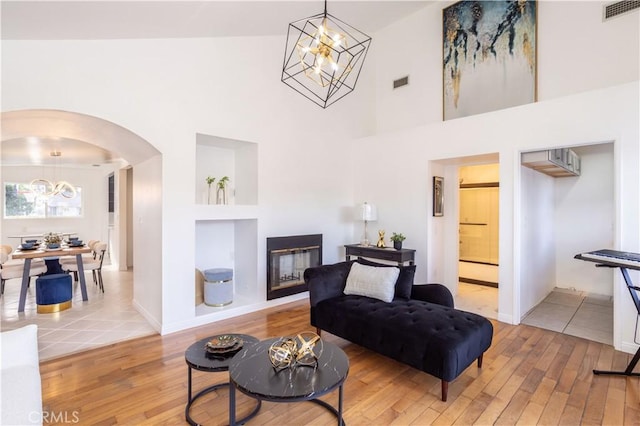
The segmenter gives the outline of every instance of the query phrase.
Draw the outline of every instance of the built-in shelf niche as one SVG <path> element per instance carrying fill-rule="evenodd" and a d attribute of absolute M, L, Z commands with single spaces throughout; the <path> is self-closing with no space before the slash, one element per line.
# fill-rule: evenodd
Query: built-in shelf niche
<path fill-rule="evenodd" d="M 202 134 L 196 134 L 196 188 L 194 213 L 196 236 L 195 240 L 196 252 L 195 267 L 202 271 L 212 268 L 232 268 L 234 275 L 234 295 L 232 304 L 221 307 L 213 307 L 202 304 L 196 306 L 196 316 L 205 320 L 221 318 L 234 312 L 240 312 L 265 302 L 266 290 L 258 288 L 258 248 L 257 230 L 258 226 L 258 167 L 257 144 L 249 142 Z M 224 205 L 216 204 L 215 192 L 218 180 L 224 176 L 228 176 L 230 180 L 227 188 L 228 204 Z M 212 185 L 211 200 L 207 200 L 208 188 L 206 181 L 207 176 L 215 177 L 217 181 Z"/>
<path fill-rule="evenodd" d="M 228 186 L 228 205 L 257 205 L 258 199 L 258 167 L 257 144 L 255 143 L 202 134 L 196 134 L 196 205 L 215 205 L 215 194 L 218 180 L 227 175 L 230 179 Z M 208 186 L 205 179 L 209 176 L 216 178 L 208 201 Z"/>
<path fill-rule="evenodd" d="M 196 312 L 198 316 L 233 310 L 264 301 L 265 295 L 258 287 L 257 266 L 258 262 L 257 243 L 257 219 L 234 219 L 232 220 L 196 220 L 196 268 L 202 271 L 212 268 L 232 268 L 234 275 L 234 299 L 232 303 L 223 307 L 210 307 L 203 304 L 196 307 Z"/>

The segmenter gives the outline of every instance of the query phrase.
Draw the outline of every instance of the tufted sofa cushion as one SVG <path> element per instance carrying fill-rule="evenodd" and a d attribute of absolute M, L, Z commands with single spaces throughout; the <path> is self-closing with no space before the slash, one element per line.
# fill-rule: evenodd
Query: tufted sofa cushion
<path fill-rule="evenodd" d="M 481 316 L 424 301 L 397 299 L 389 303 L 362 296 L 345 295 L 324 300 L 311 309 L 311 323 L 329 332 L 433 375 L 445 381 L 452 381 L 488 349 L 491 343 L 493 331 L 491 323 Z"/>
<path fill-rule="evenodd" d="M 360 257 L 356 260 L 357 263 L 368 266 L 395 268 L 399 268 L 399 274 L 395 286 L 395 297 L 406 299 L 411 298 L 411 293 L 414 282 L 414 278 L 416 269 L 416 265 L 411 265 L 401 266 L 385 264 L 368 260 L 364 258 Z"/>
<path fill-rule="evenodd" d="M 346 285 L 343 291 L 345 295 L 357 295 L 366 296 L 381 300 L 385 302 L 390 302 L 394 299 L 395 287 L 399 272 L 398 268 L 392 268 L 368 266 L 354 263 L 347 278 Z"/>

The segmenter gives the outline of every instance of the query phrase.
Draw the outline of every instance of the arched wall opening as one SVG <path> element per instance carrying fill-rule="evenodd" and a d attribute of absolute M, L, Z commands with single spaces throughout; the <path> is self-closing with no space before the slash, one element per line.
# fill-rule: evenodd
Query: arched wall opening
<path fill-rule="evenodd" d="M 116 184 L 116 209 L 113 220 L 113 228 L 99 233 L 112 244 L 113 261 L 119 265 L 119 269 L 126 269 L 129 264 L 134 268 L 133 293 L 133 304 L 159 332 L 162 321 L 162 274 L 158 268 L 162 261 L 162 204 L 162 154 L 146 140 L 120 125 L 98 117 L 74 112 L 56 110 L 32 109 L 2 112 L 1 123 L 0 153 L 5 142 L 23 140 L 27 150 L 29 138 L 58 138 L 63 144 L 66 139 L 83 142 L 115 153 L 123 160 L 114 172 Z M 2 218 L 0 222 L 0 238 L 4 240 L 15 224 Z M 155 270 L 156 274 L 148 274 L 143 271 Z M 0 179 L 4 182 L 3 173 L 0 169 Z M 153 243 L 153 249 L 144 248 Z"/>

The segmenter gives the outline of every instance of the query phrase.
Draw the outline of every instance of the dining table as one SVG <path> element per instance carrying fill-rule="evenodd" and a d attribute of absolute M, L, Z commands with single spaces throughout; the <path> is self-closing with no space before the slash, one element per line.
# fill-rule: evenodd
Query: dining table
<path fill-rule="evenodd" d="M 42 238 L 42 233 L 31 233 L 29 234 L 11 235 L 6 238 L 16 239 L 20 239 L 20 243 L 22 244 L 25 240 L 32 239 L 38 239 Z M 77 232 L 57 232 L 55 233 L 67 239 L 74 235 L 77 235 Z"/>
<path fill-rule="evenodd" d="M 24 312 L 26 300 L 27 291 L 30 279 L 31 260 L 39 258 L 59 257 L 68 256 L 76 256 L 78 268 L 78 273 L 82 296 L 83 301 L 88 301 L 88 297 L 83 263 L 82 254 L 91 252 L 91 248 L 85 245 L 77 247 L 62 246 L 58 249 L 46 249 L 41 246 L 35 249 L 27 250 L 19 248 L 11 254 L 13 259 L 24 259 L 24 266 L 22 278 L 22 283 L 18 308 L 18 312 Z"/>

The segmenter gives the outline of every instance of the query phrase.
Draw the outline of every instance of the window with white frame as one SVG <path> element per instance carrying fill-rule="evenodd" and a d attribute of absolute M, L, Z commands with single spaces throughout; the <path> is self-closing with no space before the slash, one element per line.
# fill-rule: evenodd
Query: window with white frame
<path fill-rule="evenodd" d="M 8 182 L 4 184 L 4 218 L 8 219 L 15 218 L 40 218 L 82 217 L 82 191 L 81 187 L 75 187 L 76 191 L 76 196 L 72 198 L 66 198 L 60 194 L 48 196 L 39 195 L 32 191 L 30 183 L 10 183 Z"/>

